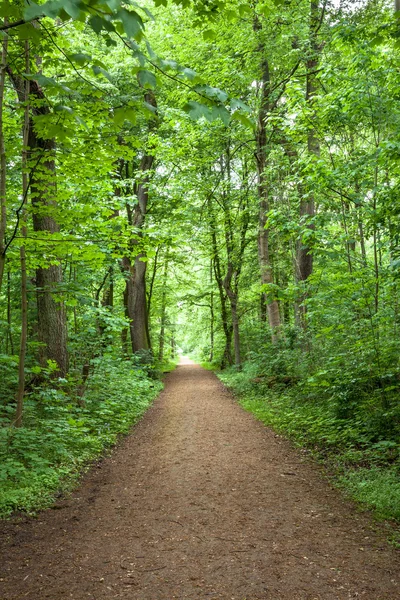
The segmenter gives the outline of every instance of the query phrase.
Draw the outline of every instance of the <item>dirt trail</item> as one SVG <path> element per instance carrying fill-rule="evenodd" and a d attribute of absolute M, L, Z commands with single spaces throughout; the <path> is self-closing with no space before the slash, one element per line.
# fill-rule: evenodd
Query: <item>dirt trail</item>
<path fill-rule="evenodd" d="M 194 365 L 181 365 L 167 377 L 165 390 L 132 433 L 109 457 L 86 475 L 81 486 L 71 497 L 59 503 L 58 510 L 50 510 L 20 524 L 2 523 L 0 599 L 7 600 L 75 599 L 110 600 L 117 598 L 136 600 L 208 599 L 241 600 L 326 600 L 356 598 L 370 600 L 395 600 L 400 598 L 399 580 L 400 555 L 385 543 L 384 538 L 373 531 L 369 519 L 340 497 L 321 476 L 318 468 L 302 461 L 301 454 L 241 409 L 214 375 Z"/>

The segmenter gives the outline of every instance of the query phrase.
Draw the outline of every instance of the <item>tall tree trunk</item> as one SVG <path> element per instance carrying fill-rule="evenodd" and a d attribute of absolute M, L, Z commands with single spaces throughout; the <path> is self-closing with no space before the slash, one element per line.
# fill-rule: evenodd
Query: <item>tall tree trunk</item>
<path fill-rule="evenodd" d="M 222 204 L 224 211 L 224 228 L 227 259 L 227 271 L 223 283 L 226 294 L 229 299 L 231 311 L 231 317 L 234 341 L 235 365 L 238 369 L 241 365 L 241 354 L 238 304 L 239 292 L 239 282 L 243 256 L 246 245 L 246 236 L 249 223 L 249 216 L 247 202 L 247 196 L 242 197 L 238 209 L 238 219 L 240 215 L 240 228 L 237 223 L 233 224 L 229 198 L 230 194 L 231 172 L 231 160 L 229 143 L 226 152 L 226 174 L 228 186 L 226 190 L 224 189 L 222 195 Z"/>
<path fill-rule="evenodd" d="M 64 376 L 68 370 L 67 333 L 67 318 L 65 306 L 63 302 L 56 301 L 54 297 L 57 293 L 63 281 L 62 267 L 60 263 L 46 268 L 40 266 L 36 271 L 36 276 L 39 340 L 43 345 L 40 351 L 41 364 L 46 366 L 48 360 L 56 361 L 57 366 L 56 375 Z M 51 214 L 46 214 L 45 207 L 54 207 L 56 203 L 55 198 L 56 189 L 55 154 L 55 140 L 44 140 L 38 137 L 31 121 L 28 142 L 30 161 L 43 157 L 40 161 L 40 167 L 33 172 L 31 178 L 31 194 L 33 210 L 33 226 L 35 232 L 58 233 L 60 229 L 58 224 Z M 31 93 L 37 99 L 43 97 L 38 85 L 31 85 Z"/>
<path fill-rule="evenodd" d="M 27 344 L 28 326 L 27 278 L 25 245 L 24 240 L 20 247 L 21 292 L 21 330 L 18 375 L 18 383 L 16 404 L 15 427 L 22 427 L 22 423 L 25 389 L 25 364 Z M 27 172 L 28 162 L 28 141 L 30 125 L 29 110 L 29 103 L 30 83 L 27 79 L 24 83 L 24 118 L 23 135 L 22 164 L 22 190 L 23 198 L 27 198 L 29 184 Z M 25 41 L 25 66 L 26 72 L 29 72 L 29 42 Z M 26 238 L 27 233 L 26 226 L 26 216 L 24 211 L 22 217 L 22 238 Z"/>
<path fill-rule="evenodd" d="M 38 335 L 41 345 L 39 356 L 42 366 L 46 366 L 49 359 L 57 364 L 56 375 L 64 376 L 68 370 L 67 333 L 67 317 L 64 303 L 56 301 L 54 296 L 58 293 L 63 280 L 63 276 L 61 264 L 56 264 L 49 267 L 40 267 L 36 269 L 37 304 L 38 312 Z M 56 206 L 56 198 L 55 143 L 54 139 L 43 139 L 37 135 L 31 118 L 29 122 L 28 145 L 28 163 L 30 167 L 29 180 L 33 212 L 33 227 L 35 232 L 58 233 L 60 229 L 57 222 L 51 214 Z M 50 111 L 43 93 L 36 80 L 30 80 L 30 96 L 32 100 L 32 115 L 37 116 L 49 115 Z M 15 75 L 8 67 L 7 69 L 21 103 L 23 100 L 23 79 Z"/>
<path fill-rule="evenodd" d="M 258 49 L 261 60 L 261 80 L 262 84 L 260 105 L 257 123 L 256 140 L 256 148 L 257 186 L 259 202 L 258 256 L 261 276 L 261 283 L 264 285 L 270 285 L 274 283 L 272 270 L 270 262 L 269 247 L 269 232 L 267 228 L 267 215 L 269 208 L 269 192 L 265 174 L 266 160 L 266 121 L 270 106 L 270 83 L 269 64 L 266 55 L 265 45 L 260 43 Z M 277 299 L 270 302 L 267 301 L 267 309 L 268 319 L 271 330 L 271 337 L 274 344 L 277 341 L 280 335 L 281 324 L 279 306 Z M 261 29 L 261 24 L 257 18 L 254 23 L 254 28 L 256 31 Z"/>
<path fill-rule="evenodd" d="M 318 33 L 323 17 L 320 13 L 319 0 L 310 0 L 310 7 L 309 34 L 309 52 L 306 64 L 307 73 L 306 84 L 306 102 L 310 108 L 310 114 L 314 113 L 313 105 L 317 87 L 317 79 L 316 72 L 319 64 L 320 48 L 317 37 Z M 296 278 L 298 282 L 306 282 L 313 271 L 313 255 L 312 248 L 309 243 L 299 239 L 297 243 L 296 254 Z M 313 231 L 315 227 L 311 220 L 315 213 L 315 200 L 313 190 L 307 194 L 303 194 L 300 199 L 300 206 L 299 215 L 301 224 L 306 223 L 307 229 Z M 310 123 L 307 135 L 307 145 L 308 153 L 313 157 L 318 158 L 320 154 L 320 146 L 316 131 L 313 125 L 313 117 L 310 117 Z M 308 294 L 305 292 L 300 300 L 298 308 L 298 315 L 301 325 L 305 328 L 305 316 L 306 310 L 305 301 Z"/>
<path fill-rule="evenodd" d="M 233 330 L 228 316 L 227 303 L 227 298 L 223 283 L 223 279 L 222 274 L 215 227 L 215 218 L 212 213 L 211 200 L 210 198 L 208 203 L 209 209 L 210 223 L 211 233 L 211 242 L 213 254 L 212 259 L 215 278 L 217 283 L 220 300 L 221 319 L 225 338 L 225 346 L 220 366 L 223 369 L 233 364 L 232 352 L 231 348 L 232 342 L 232 336 Z"/>
<path fill-rule="evenodd" d="M 10 344 L 10 348 L 11 354 L 14 354 L 14 345 L 12 331 L 12 326 L 11 303 L 11 274 L 9 269 L 7 272 L 7 325 L 6 348 L 7 355 L 9 351 L 8 341 Z"/>
<path fill-rule="evenodd" d="M 6 196 L 6 153 L 4 135 L 3 119 L 4 109 L 4 100 L 5 84 L 7 61 L 8 39 L 8 35 L 4 34 L 2 45 L 0 72 L 0 291 L 1 293 L 6 258 L 5 253 L 5 237 L 7 221 Z M 5 24 L 8 24 L 5 18 Z"/>
<path fill-rule="evenodd" d="M 166 321 L 167 314 L 166 313 L 167 289 L 168 265 L 169 259 L 167 250 L 167 254 L 165 258 L 163 277 L 162 286 L 161 311 L 161 320 L 160 333 L 159 346 L 158 361 L 162 362 L 164 355 L 165 331 Z"/>
<path fill-rule="evenodd" d="M 151 311 L 151 306 L 154 286 L 158 265 L 158 259 L 161 246 L 158 246 L 154 257 L 153 269 L 150 281 L 150 283 L 147 301 L 147 310 L 149 319 L 150 319 Z"/>
<path fill-rule="evenodd" d="M 102 305 L 102 306 L 111 308 L 112 309 L 114 305 L 114 267 L 110 265 L 109 272 L 109 281 L 108 286 L 105 291 L 103 296 Z"/>
<path fill-rule="evenodd" d="M 215 314 L 214 305 L 214 292 L 211 288 L 210 297 L 210 349 L 209 362 L 212 363 L 214 356 L 214 327 L 215 317 L 214 312 Z M 213 281 L 213 261 L 211 258 L 210 265 L 210 284 L 212 287 Z"/>
<path fill-rule="evenodd" d="M 224 280 L 224 287 L 230 302 L 231 314 L 232 326 L 233 332 L 234 344 L 235 366 L 240 368 L 241 364 L 241 357 L 240 336 L 237 293 L 232 290 L 231 283 L 232 274 L 230 273 L 230 269 L 228 266 L 228 273 Z"/>
<path fill-rule="evenodd" d="M 127 205 L 128 219 L 137 234 L 137 238 L 131 240 L 130 249 L 130 256 L 124 257 L 123 266 L 126 276 L 125 304 L 130 322 L 130 332 L 132 349 L 134 353 L 144 350 L 151 350 L 151 343 L 149 331 L 146 290 L 146 276 L 147 262 L 145 253 L 139 249 L 143 238 L 143 230 L 147 211 L 148 199 L 148 188 L 150 173 L 154 163 L 154 155 L 150 152 L 143 155 L 139 166 L 140 180 L 135 186 L 135 194 L 138 199 L 134 211 Z M 157 105 L 154 95 L 150 92 L 146 92 L 144 99 L 156 109 Z M 149 126 L 150 130 L 155 127 L 155 120 Z"/>

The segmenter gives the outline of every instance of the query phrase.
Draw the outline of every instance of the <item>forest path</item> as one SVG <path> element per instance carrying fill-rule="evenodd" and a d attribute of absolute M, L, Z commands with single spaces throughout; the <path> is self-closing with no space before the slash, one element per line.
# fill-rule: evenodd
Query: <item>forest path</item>
<path fill-rule="evenodd" d="M 84 599 L 102 600 L 118 598 L 134 600 L 210 599 L 239 600 L 326 600 L 355 598 L 373 600 L 395 600 L 400 598 L 400 588 L 396 582 L 400 572 L 400 558 L 379 533 L 374 533 L 370 520 L 341 498 L 321 475 L 318 467 L 303 461 L 300 453 L 241 409 L 214 375 L 193 364 L 184 364 L 167 376 L 165 389 L 129 437 L 106 459 L 84 477 L 81 487 L 69 498 L 59 503 L 58 510 L 49 510 L 23 523 L 2 523 L 0 600 Z"/>

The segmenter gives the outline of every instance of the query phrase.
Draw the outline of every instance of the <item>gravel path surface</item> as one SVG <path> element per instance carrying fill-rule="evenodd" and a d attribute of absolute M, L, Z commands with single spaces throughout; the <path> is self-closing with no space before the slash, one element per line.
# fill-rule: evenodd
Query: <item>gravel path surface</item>
<path fill-rule="evenodd" d="M 373 522 L 340 496 L 321 475 L 319 468 L 303 460 L 301 453 L 241 409 L 214 375 L 193 364 L 184 364 L 167 376 L 165 389 L 143 419 L 113 453 L 85 476 L 79 489 L 53 509 L 19 523 L 1 523 L 0 566 L 0 600 L 74 599 L 111 600 L 116 598 L 136 600 L 208 599 L 241 600 L 343 600 L 351 598 L 370 600 L 400 600 L 400 556 L 374 528 Z"/>

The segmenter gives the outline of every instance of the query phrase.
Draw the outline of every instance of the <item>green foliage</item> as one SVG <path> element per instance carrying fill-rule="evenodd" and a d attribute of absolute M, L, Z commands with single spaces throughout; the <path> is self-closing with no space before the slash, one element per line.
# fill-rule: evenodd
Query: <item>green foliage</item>
<path fill-rule="evenodd" d="M 119 435 L 126 434 L 147 408 L 162 386 L 160 382 L 149 378 L 142 368 L 129 361 L 104 358 L 97 360 L 93 366 L 95 370 L 88 383 L 83 406 L 79 406 L 79 397 L 74 397 L 69 388 L 69 382 L 61 383 L 56 386 L 50 381 L 31 392 L 25 403 L 24 427 L 17 429 L 7 426 L 7 411 L 2 414 L 3 426 L 0 430 L 0 455 L 1 459 L 0 476 L 1 485 L 0 500 L 0 514 L 4 517 L 15 511 L 34 511 L 50 506 L 60 489 L 65 489 L 75 482 L 82 468 L 116 442 Z"/>
<path fill-rule="evenodd" d="M 360 502 L 374 509 L 379 517 L 385 519 L 395 519 L 400 522 L 400 485 L 398 469 L 380 469 L 376 467 L 369 469 L 363 468 L 349 471 L 344 475 L 339 478 L 339 482 L 351 496 Z"/>
<path fill-rule="evenodd" d="M 130 354 L 129 323 L 123 301 L 137 255 L 147 269 L 147 307 L 152 350 L 131 356 L 131 364 L 155 381 L 176 358 L 176 347 L 212 367 L 233 361 L 233 325 L 236 321 L 244 365 L 228 375 L 238 390 L 242 390 L 251 409 L 276 428 L 347 467 L 398 468 L 400 370 L 399 311 L 400 219 L 398 22 L 387 2 L 326 4 L 318 19 L 317 44 L 310 34 L 310 2 L 219 0 L 158 0 L 153 3 L 112 0 L 55 0 L 33 3 L 4 2 L 0 14 L 15 24 L 0 39 L 9 41 L 2 127 L 6 153 L 6 222 L 3 242 L 7 243 L 5 278 L 0 294 L 0 399 L 6 432 L 17 449 L 25 431 L 31 458 L 23 458 L 34 475 L 29 488 L 23 460 L 9 466 L 13 477 L 26 477 L 26 491 L 42 476 L 53 490 L 52 460 L 63 468 L 62 456 L 70 440 L 84 439 L 83 455 L 94 456 L 106 435 L 95 410 L 86 414 L 103 355 L 117 362 Z M 23 433 L 9 429 L 15 417 L 19 339 L 21 327 L 20 272 L 23 102 L 17 92 L 28 79 L 31 85 L 30 112 L 39 147 L 29 152 L 28 175 L 37 179 L 25 204 L 29 339 L 25 370 L 27 391 Z M 62 279 L 50 289 L 52 298 L 67 314 L 70 369 L 67 381 L 57 381 L 57 366 L 38 361 L 44 348 L 36 299 L 41 293 L 35 272 L 50 265 L 62 270 Z M 263 266 L 263 285 L 258 254 L 259 225 L 265 221 L 268 241 L 268 264 Z M 75 395 L 86 367 L 97 364 L 87 381 L 87 408 L 78 409 Z M 281 326 L 273 345 L 266 314 L 275 300 L 278 304 Z M 302 281 L 299 275 L 299 256 L 305 248 L 312 257 L 312 274 Z M 148 192 L 148 211 L 141 225 L 138 190 Z M 37 450 L 41 434 L 51 448 L 43 457 Z M 55 228 L 37 228 L 39 218 L 54 220 Z M 51 424 L 34 439 L 30 437 L 42 421 Z M 152 168 L 144 174 L 142 166 L 151 154 Z M 24 60 L 25 41 L 29 41 L 30 60 Z M 117 429 L 118 407 L 113 405 L 112 414 Z M 165 364 L 155 365 L 153 356 L 161 355 Z"/>

